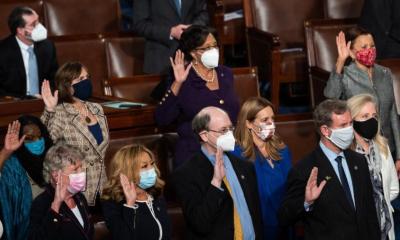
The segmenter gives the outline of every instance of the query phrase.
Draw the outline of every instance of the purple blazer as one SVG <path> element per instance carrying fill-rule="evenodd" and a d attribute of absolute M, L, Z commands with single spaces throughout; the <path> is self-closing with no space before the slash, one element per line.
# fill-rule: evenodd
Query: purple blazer
<path fill-rule="evenodd" d="M 175 156 L 174 163 L 175 167 L 190 159 L 192 154 L 200 150 L 200 144 L 191 127 L 191 121 L 198 112 L 205 107 L 210 106 L 215 106 L 224 109 L 228 114 L 233 124 L 235 125 L 240 106 L 238 98 L 234 92 L 233 79 L 233 75 L 232 70 L 224 66 L 219 66 L 216 68 L 219 84 L 219 90 L 210 91 L 206 85 L 206 82 L 197 75 L 193 69 L 190 70 L 187 80 L 182 85 L 178 95 L 176 96 L 168 89 L 162 100 L 156 110 L 155 115 L 155 119 L 158 125 L 163 126 L 173 123 L 177 125 L 177 131 L 179 138 L 175 148 Z"/>

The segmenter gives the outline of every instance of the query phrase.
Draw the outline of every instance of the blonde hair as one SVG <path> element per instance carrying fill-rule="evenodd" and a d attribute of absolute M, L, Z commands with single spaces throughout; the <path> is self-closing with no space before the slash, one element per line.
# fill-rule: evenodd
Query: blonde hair
<path fill-rule="evenodd" d="M 379 116 L 378 110 L 376 99 L 371 95 L 369 94 L 360 94 L 354 96 L 347 100 L 347 104 L 350 110 L 353 121 L 360 113 L 362 108 L 368 103 L 373 103 L 377 111 L 377 112 Z M 378 132 L 374 138 L 373 137 L 373 141 L 377 144 L 379 149 L 383 154 L 385 157 L 385 159 L 388 155 L 387 140 L 384 136 L 382 136 L 379 130 L 381 130 L 379 117 L 378 118 Z M 355 138 L 352 146 L 353 150 L 355 147 L 355 143 L 356 139 Z"/>
<path fill-rule="evenodd" d="M 123 190 L 120 181 L 120 175 L 121 173 L 126 175 L 129 181 L 132 181 L 137 184 L 140 180 L 140 170 L 141 166 L 140 161 L 144 154 L 148 154 L 151 159 L 155 162 L 155 158 L 152 152 L 147 148 L 140 144 L 131 144 L 123 147 L 116 152 L 110 164 L 110 175 L 105 185 L 102 196 L 103 199 L 107 200 L 111 199 L 117 202 L 121 201 L 125 198 Z M 156 182 L 154 186 L 146 190 L 146 191 L 154 197 L 156 197 L 160 195 L 165 184 L 163 180 L 160 177 L 160 171 L 155 163 L 154 166 L 157 176 Z"/>
<path fill-rule="evenodd" d="M 246 121 L 253 122 L 260 111 L 267 107 L 271 107 L 273 111 L 274 109 L 272 103 L 265 99 L 260 97 L 253 97 L 244 102 L 239 113 L 238 118 L 237 126 L 235 130 L 235 137 L 241 147 L 243 151 L 243 157 L 254 161 L 256 157 L 256 153 L 253 138 L 251 132 L 247 127 Z M 271 138 L 267 140 L 265 145 L 265 149 L 269 156 L 273 160 L 281 160 L 280 150 L 282 150 L 285 146 L 284 142 L 282 141 L 280 137 L 274 134 Z"/>

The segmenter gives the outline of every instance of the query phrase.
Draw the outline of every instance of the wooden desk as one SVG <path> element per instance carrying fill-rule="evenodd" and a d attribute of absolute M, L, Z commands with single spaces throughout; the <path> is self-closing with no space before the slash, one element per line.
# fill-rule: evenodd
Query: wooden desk
<path fill-rule="evenodd" d="M 150 104 L 142 108 L 122 109 L 116 109 L 103 106 L 105 114 L 107 117 L 110 133 L 110 138 L 114 139 L 145 135 L 150 134 L 158 133 L 158 129 L 156 126 L 154 119 L 154 113 L 156 105 Z M 0 100 L 0 144 L 2 144 L 6 133 L 8 124 L 16 119 L 21 115 L 26 114 L 30 114 L 38 117 L 42 114 L 44 107 L 43 101 L 38 99 L 34 100 L 20 100 L 16 101 L 10 100 Z M 112 100 L 121 100 L 121 99 L 109 97 L 93 98 L 92 100 L 99 103 Z"/>

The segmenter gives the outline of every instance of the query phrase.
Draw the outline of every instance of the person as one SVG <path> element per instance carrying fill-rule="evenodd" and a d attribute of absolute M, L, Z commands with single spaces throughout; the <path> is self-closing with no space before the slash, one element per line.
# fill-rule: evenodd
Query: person
<path fill-rule="evenodd" d="M 28 7 L 16 7 L 9 16 L 8 20 L 8 24 L 11 34 L 0 42 L 0 96 L 8 96 L 20 98 L 40 97 L 40 87 L 44 79 L 48 79 L 53 87 L 55 73 L 58 68 L 55 45 L 47 38 L 47 30 L 39 21 L 39 16 L 35 11 Z"/>
<path fill-rule="evenodd" d="M 371 0 L 364 0 L 363 6 L 359 20 L 359 25 L 368 30 L 372 33 L 375 38 L 376 44 L 378 49 L 381 49 L 378 53 L 378 58 L 400 58 L 400 17 L 398 13 L 400 10 L 400 1 L 386 0 L 377 1 Z"/>
<path fill-rule="evenodd" d="M 355 136 L 353 150 L 365 156 L 368 164 L 373 190 L 373 194 L 375 205 L 377 211 L 378 221 L 381 232 L 381 240 L 395 240 L 394 229 L 394 225 L 392 213 L 393 209 L 391 203 L 397 196 L 399 192 L 399 183 L 392 157 L 386 140 L 378 131 L 380 123 L 378 119 L 378 115 L 376 106 L 376 102 L 373 96 L 368 94 L 360 94 L 348 99 L 347 103 L 349 107 L 353 121 L 354 133 Z"/>
<path fill-rule="evenodd" d="M 180 42 L 180 50 L 177 51 L 174 60 L 171 59 L 171 64 L 174 71 L 174 80 L 170 85 L 155 112 L 155 119 L 157 124 L 163 126 L 175 123 L 177 127 L 177 131 L 179 138 L 175 148 L 175 155 L 174 162 L 175 166 L 179 166 L 186 160 L 190 159 L 191 155 L 200 149 L 200 145 L 190 126 L 193 117 L 203 108 L 209 106 L 217 106 L 228 112 L 230 118 L 235 124 L 239 108 L 239 102 L 234 90 L 232 70 L 222 65 L 218 65 L 219 57 L 218 47 L 213 30 L 207 27 L 193 25 L 183 32 Z"/>
<path fill-rule="evenodd" d="M 36 240 L 47 240 L 53 239 L 66 240 L 93 239 L 94 233 L 94 227 L 89 215 L 87 202 L 82 193 L 86 185 L 86 173 L 85 169 L 87 164 L 84 154 L 77 148 L 60 141 L 50 148 L 46 155 L 43 167 L 43 174 L 47 184 L 46 190 L 42 193 L 34 200 L 32 205 L 29 229 L 29 239 Z"/>
<path fill-rule="evenodd" d="M 338 57 L 335 70 L 331 74 L 324 90 L 324 95 L 328 98 L 339 98 L 345 100 L 362 93 L 367 93 L 373 95 L 377 100 L 380 120 L 382 124 L 382 131 L 384 136 L 388 139 L 388 143 L 393 157 L 396 161 L 396 166 L 398 173 L 400 170 L 400 153 L 400 132 L 397 130 L 400 129 L 399 119 L 396 108 L 393 87 L 393 81 L 391 73 L 389 69 L 375 63 L 376 50 L 373 37 L 368 31 L 359 27 L 353 27 L 347 33 L 345 38 L 344 32 L 340 32 L 336 39 L 338 51 Z M 352 61 L 349 66 L 344 66 L 345 62 L 350 56 Z M 346 44 L 346 37 L 348 42 Z"/>
<path fill-rule="evenodd" d="M 162 0 L 135 0 L 133 3 L 133 30 L 140 36 L 145 38 L 144 61 L 144 66 L 143 70 L 145 73 L 158 74 L 162 74 L 167 72 L 169 65 L 169 58 L 176 51 L 182 32 L 192 24 L 201 25 L 208 25 L 209 21 L 209 15 L 207 9 L 207 4 L 206 0 L 170 0 L 166 1 Z"/>
<path fill-rule="evenodd" d="M 112 238 L 117 240 L 130 239 L 144 239 L 148 240 L 157 239 L 171 239 L 171 230 L 169 218 L 167 212 L 167 206 L 165 201 L 161 196 L 165 183 L 160 177 L 160 172 L 157 167 L 154 155 L 151 151 L 142 145 L 134 144 L 121 148 L 114 156 L 110 166 L 110 177 L 105 186 L 102 197 L 103 212 L 107 226 L 111 232 Z"/>
<path fill-rule="evenodd" d="M 291 167 L 291 155 L 289 150 L 280 137 L 275 134 L 274 111 L 273 105 L 266 99 L 259 97 L 252 97 L 244 102 L 238 116 L 238 121 L 235 131 L 235 137 L 237 144 L 232 154 L 244 160 L 252 162 L 255 168 L 263 223 L 264 239 L 270 240 L 283 238 L 287 239 L 290 235 L 288 230 L 282 228 L 278 225 L 277 212 L 286 189 L 286 182 L 287 176 Z"/>
<path fill-rule="evenodd" d="M 320 136 L 320 142 L 314 151 L 299 162 L 290 170 L 287 181 L 288 188 L 278 213 L 279 222 L 283 225 L 288 225 L 298 220 L 304 220 L 304 240 L 347 240 L 352 239 L 375 240 L 380 239 L 380 234 L 374 201 L 368 165 L 364 157 L 348 148 L 354 139 L 351 115 L 345 101 L 328 99 L 319 104 L 314 111 L 314 119 L 317 130 Z"/>
<path fill-rule="evenodd" d="M 194 132 L 198 135 L 202 142 L 201 149 L 172 174 L 173 182 L 178 197 L 181 201 L 183 213 L 186 223 L 186 239 L 262 239 L 262 227 L 259 206 L 257 184 L 253 165 L 247 161 L 243 161 L 228 152 L 234 149 L 235 141 L 232 130 L 233 126 L 228 114 L 222 109 L 215 107 L 206 107 L 195 116 L 192 124 Z"/>
<path fill-rule="evenodd" d="M 46 125 L 49 130 L 50 136 L 55 143 L 62 140 L 71 145 L 76 147 L 81 151 L 85 153 L 87 162 L 87 187 L 84 193 L 89 205 L 96 207 L 90 210 L 95 212 L 99 209 L 100 205 L 96 204 L 96 198 L 99 202 L 98 196 L 101 194 L 106 178 L 104 162 L 105 154 L 109 144 L 109 133 L 106 116 L 105 116 L 101 105 L 87 101 L 91 97 L 92 91 L 92 87 L 87 68 L 78 62 L 67 62 L 57 72 L 55 77 L 57 90 L 53 94 L 48 81 L 44 81 L 42 88 L 42 95 L 45 105 L 45 109 L 41 117 L 42 122 Z"/>
<path fill-rule="evenodd" d="M 42 172 L 44 156 L 52 143 L 44 126 L 38 118 L 28 115 L 24 115 L 9 125 L 5 140 L 5 144 L 0 153 L 0 219 L 2 219 L 4 225 L 5 239 L 26 239 L 27 235 L 29 220 L 29 214 L 32 201 L 37 195 L 43 191 L 44 183 Z"/>

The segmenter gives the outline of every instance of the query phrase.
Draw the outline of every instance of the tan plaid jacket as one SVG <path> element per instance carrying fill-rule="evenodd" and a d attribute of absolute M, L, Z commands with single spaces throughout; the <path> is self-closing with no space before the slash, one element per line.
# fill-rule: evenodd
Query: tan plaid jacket
<path fill-rule="evenodd" d="M 85 155 L 85 161 L 87 165 L 87 184 L 86 189 L 83 193 L 87 200 L 89 205 L 93 206 L 95 203 L 97 193 L 101 193 L 107 177 L 104 164 L 104 157 L 109 144 L 109 133 L 106 116 L 105 116 L 102 108 L 98 103 L 85 102 L 86 105 L 89 111 L 96 117 L 102 131 L 103 141 L 99 146 L 89 130 L 85 122 L 81 117 L 76 109 L 71 104 L 67 103 L 58 104 L 54 112 L 44 111 L 41 117 L 42 122 L 47 126 L 51 137 L 55 144 L 58 140 L 63 140 L 70 145 L 78 147 Z"/>

